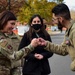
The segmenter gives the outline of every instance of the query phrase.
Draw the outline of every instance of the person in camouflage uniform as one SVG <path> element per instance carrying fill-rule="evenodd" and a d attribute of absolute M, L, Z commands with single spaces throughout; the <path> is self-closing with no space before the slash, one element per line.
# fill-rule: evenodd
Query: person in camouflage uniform
<path fill-rule="evenodd" d="M 15 15 L 11 12 L 9 11 L 2 11 L 4 12 L 0 13 L 0 75 L 20 75 L 16 73 L 17 71 L 15 73 L 14 68 L 16 68 L 20 65 L 16 64 L 20 59 L 24 57 L 32 51 L 34 50 L 34 46 L 35 48 L 38 44 L 37 45 L 37 40 L 38 39 L 34 38 L 29 45 L 23 48 L 19 51 L 16 50 L 18 50 L 18 46 L 19 42 L 20 42 L 18 37 L 13 33 L 12 32 L 15 25 L 16 19 Z M 12 68 L 13 69 L 12 73 L 13 72 L 12 74 L 11 72 Z"/>
<path fill-rule="evenodd" d="M 11 74 L 12 75 L 21 75 L 22 74 L 21 69 L 22 65 L 21 67 L 22 63 L 21 64 L 22 60 L 21 58 L 20 60 L 14 61 L 12 64 L 13 67 L 10 72 Z M 18 49 L 18 47 L 20 42 L 20 38 L 17 34 L 16 36 L 13 32 L 11 34 L 5 35 L 7 36 L 12 39 L 8 39 L 12 46 L 13 45 L 14 46 L 14 50 L 17 51 Z M 13 41 L 13 42 L 12 43 L 12 41 Z"/>
<path fill-rule="evenodd" d="M 40 41 L 39 42 L 41 41 L 41 45 L 45 45 L 46 46 L 45 49 L 51 52 L 61 55 L 65 56 L 65 55 L 69 54 L 71 58 L 72 61 L 71 66 L 71 70 L 74 71 L 75 71 L 75 21 L 72 20 L 70 14 L 69 8 L 67 7 L 68 6 L 62 3 L 60 4 L 59 4 L 53 8 L 52 12 L 53 14 L 53 24 L 57 24 L 59 29 L 60 29 L 61 31 L 64 26 L 67 30 L 66 31 L 64 40 L 62 44 L 61 45 L 57 45 L 52 43 L 48 41 L 43 40 L 45 39 L 39 38 Z"/>

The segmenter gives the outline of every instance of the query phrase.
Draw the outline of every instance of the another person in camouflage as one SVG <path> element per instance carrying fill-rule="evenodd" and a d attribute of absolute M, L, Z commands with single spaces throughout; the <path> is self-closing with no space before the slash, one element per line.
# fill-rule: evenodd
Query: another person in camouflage
<path fill-rule="evenodd" d="M 18 38 L 15 34 L 12 33 L 13 29 L 15 25 L 16 19 L 15 15 L 11 12 L 9 11 L 3 11 L 0 15 L 0 75 L 11 75 L 12 73 L 10 74 L 11 69 L 18 66 L 18 64 L 13 64 L 16 62 L 21 59 L 21 58 L 26 56 L 28 54 L 33 50 L 34 50 L 34 46 L 35 48 L 38 44 L 37 43 L 38 40 L 35 38 L 31 41 L 30 45 L 27 46 L 23 48 L 19 51 L 17 51 L 18 47 L 18 43 L 20 42 Z M 15 73 L 13 71 L 14 75 Z M 16 75 L 18 75 L 17 72 Z M 11 34 L 10 36 L 8 35 Z M 13 36 L 11 35 L 13 34 Z"/>
<path fill-rule="evenodd" d="M 21 69 L 22 65 L 21 67 L 22 63 L 22 59 L 16 61 L 15 60 L 12 64 L 13 67 L 10 72 L 11 74 L 12 75 L 21 75 L 22 73 Z M 8 39 L 12 46 L 13 45 L 14 46 L 14 50 L 17 51 L 19 49 L 17 49 L 19 45 L 20 41 L 20 37 L 19 36 L 14 34 L 12 30 L 12 33 L 5 35 L 7 36 L 12 39 Z M 13 42 L 12 43 L 12 41 L 13 41 Z"/>
<path fill-rule="evenodd" d="M 71 17 L 69 9 L 67 6 L 68 5 L 66 5 L 62 3 L 63 4 L 59 4 L 53 8 L 52 12 L 53 14 L 53 23 L 56 23 L 61 31 L 64 26 L 67 30 L 66 31 L 64 40 L 62 44 L 61 45 L 57 45 L 52 43 L 48 41 L 46 41 L 43 39 L 39 39 L 44 45 L 45 43 L 46 48 L 45 49 L 51 52 L 61 55 L 65 56 L 65 55 L 69 54 L 71 58 L 72 61 L 71 66 L 71 70 L 74 71 L 75 71 L 75 21 L 71 19 Z"/>

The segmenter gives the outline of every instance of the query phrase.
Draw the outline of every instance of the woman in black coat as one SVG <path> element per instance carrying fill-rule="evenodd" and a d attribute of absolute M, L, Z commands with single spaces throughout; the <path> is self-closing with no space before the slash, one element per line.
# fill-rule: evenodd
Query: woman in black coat
<path fill-rule="evenodd" d="M 23 68 L 23 72 L 22 70 L 23 74 L 24 75 L 47 75 L 51 73 L 49 64 L 48 59 L 49 58 L 54 54 L 52 53 L 51 53 L 45 50 L 43 46 L 40 46 L 36 47 L 34 51 L 33 51 L 25 58 Z M 28 45 L 29 43 L 30 45 L 30 43 L 33 38 L 37 38 L 41 37 L 46 40 L 51 41 L 50 35 L 49 35 L 45 29 L 42 18 L 38 15 L 33 15 L 32 18 L 31 18 L 29 23 L 30 27 L 29 31 L 25 33 L 23 37 L 19 46 L 19 50 L 24 47 Z"/>

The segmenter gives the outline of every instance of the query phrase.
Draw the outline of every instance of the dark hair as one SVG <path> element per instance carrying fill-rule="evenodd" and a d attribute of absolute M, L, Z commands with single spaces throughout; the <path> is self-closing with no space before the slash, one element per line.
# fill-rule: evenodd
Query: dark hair
<path fill-rule="evenodd" d="M 34 18 L 38 17 L 40 20 L 42 25 L 43 25 L 43 21 L 40 15 L 36 14 L 32 16 L 29 22 L 29 24 L 30 26 Z"/>
<path fill-rule="evenodd" d="M 52 9 L 52 13 L 54 13 L 56 17 L 57 15 L 58 17 L 58 15 L 65 18 L 66 20 L 70 20 L 71 18 L 70 11 L 67 5 L 62 3 L 57 5 Z"/>
<path fill-rule="evenodd" d="M 31 41 L 32 39 L 32 34 L 35 32 L 31 26 L 31 24 L 34 18 L 38 17 L 40 19 L 42 26 L 43 27 L 39 30 L 43 33 L 44 33 L 44 34 L 46 38 L 48 34 L 46 30 L 45 29 L 43 22 L 43 20 L 40 15 L 36 14 L 34 15 L 30 18 L 29 24 L 30 26 L 29 32 L 28 30 L 27 35 L 27 39 L 28 37 Z"/>
<path fill-rule="evenodd" d="M 10 11 L 2 11 L 4 12 L 0 13 L 0 30 L 4 28 L 6 25 L 8 21 L 13 20 L 17 20 L 14 14 Z"/>

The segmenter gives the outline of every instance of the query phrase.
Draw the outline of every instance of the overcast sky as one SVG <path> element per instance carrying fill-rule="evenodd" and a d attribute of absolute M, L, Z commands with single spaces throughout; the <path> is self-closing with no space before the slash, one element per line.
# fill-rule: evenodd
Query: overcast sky
<path fill-rule="evenodd" d="M 70 9 L 74 9 L 75 11 L 75 0 L 64 0 L 65 4 L 67 4 Z"/>

